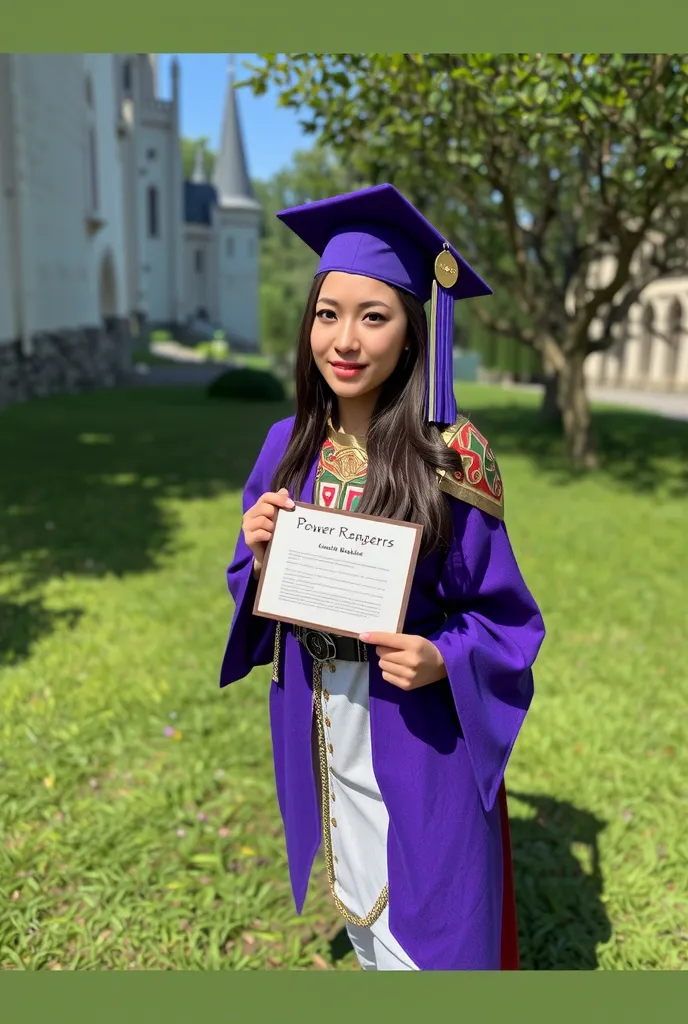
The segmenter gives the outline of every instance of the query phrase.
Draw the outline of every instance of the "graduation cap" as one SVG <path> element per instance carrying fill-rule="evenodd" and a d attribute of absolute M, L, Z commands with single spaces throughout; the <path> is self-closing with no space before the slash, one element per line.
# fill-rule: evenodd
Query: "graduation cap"
<path fill-rule="evenodd" d="M 373 278 L 409 292 L 424 304 L 432 299 L 426 374 L 426 420 L 449 425 L 455 421 L 457 413 L 453 384 L 454 301 L 492 294 L 492 290 L 463 258 L 393 185 L 383 184 L 278 212 L 277 217 L 321 257 L 317 273 L 339 271 Z"/>

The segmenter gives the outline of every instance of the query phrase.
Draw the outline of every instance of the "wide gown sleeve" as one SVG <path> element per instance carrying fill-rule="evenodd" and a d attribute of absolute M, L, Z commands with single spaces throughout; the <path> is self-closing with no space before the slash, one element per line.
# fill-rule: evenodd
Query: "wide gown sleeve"
<path fill-rule="evenodd" d="M 470 760 L 484 809 L 488 812 L 494 806 L 510 754 L 532 699 L 534 690 L 532 668 L 546 632 L 540 612 L 521 575 L 503 522 L 461 501 L 451 499 L 454 541 L 445 562 L 439 585 L 439 594 L 448 617 L 441 629 L 428 637 L 441 652 Z"/>
<path fill-rule="evenodd" d="M 227 585 L 234 602 L 235 608 L 220 673 L 221 688 L 247 676 L 255 666 L 268 664 L 272 661 L 276 623 L 272 620 L 254 616 L 253 607 L 257 591 L 257 581 L 252 573 L 253 556 L 246 544 L 242 530 L 240 530 L 233 559 L 226 572 Z M 258 498 L 270 488 L 273 467 L 270 455 L 272 430 L 268 435 L 244 489 L 242 505 L 242 515 L 255 504 Z"/>

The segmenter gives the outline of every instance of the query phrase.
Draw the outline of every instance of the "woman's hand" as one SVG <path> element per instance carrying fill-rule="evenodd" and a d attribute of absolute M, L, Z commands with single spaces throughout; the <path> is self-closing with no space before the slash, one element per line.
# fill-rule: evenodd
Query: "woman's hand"
<path fill-rule="evenodd" d="M 404 690 L 412 690 L 438 681 L 446 676 L 446 667 L 440 651 L 426 638 L 415 635 L 376 632 L 360 634 L 360 640 L 375 645 L 383 679 Z"/>
<path fill-rule="evenodd" d="M 295 505 L 290 497 L 286 488 L 282 488 L 278 493 L 267 492 L 261 496 L 255 504 L 244 515 L 242 521 L 242 528 L 246 545 L 254 556 L 253 572 L 257 577 L 262 566 L 267 546 L 273 534 L 276 515 L 277 510 L 281 508 L 288 510 L 294 509 Z"/>

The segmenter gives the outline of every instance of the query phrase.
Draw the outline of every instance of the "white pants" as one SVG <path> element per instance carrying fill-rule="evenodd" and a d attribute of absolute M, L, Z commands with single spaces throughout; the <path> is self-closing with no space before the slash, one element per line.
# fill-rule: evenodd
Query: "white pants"
<path fill-rule="evenodd" d="M 389 931 L 387 922 L 388 910 L 387 908 L 371 928 L 364 928 L 347 923 L 346 927 L 351 942 L 362 969 L 382 971 L 419 970 Z"/>
<path fill-rule="evenodd" d="M 333 853 L 336 895 L 351 912 L 359 917 L 365 917 L 387 882 L 387 836 L 389 820 L 373 769 L 369 717 L 369 693 L 368 664 L 336 660 L 332 672 L 323 672 L 322 710 L 329 773 L 330 835 Z M 378 919 L 368 928 L 347 923 L 348 934 L 362 968 L 366 970 L 419 970 L 389 931 L 387 906 Z"/>

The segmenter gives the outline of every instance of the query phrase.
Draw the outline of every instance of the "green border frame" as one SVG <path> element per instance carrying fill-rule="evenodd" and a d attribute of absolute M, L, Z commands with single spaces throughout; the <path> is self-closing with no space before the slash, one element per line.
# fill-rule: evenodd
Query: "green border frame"
<path fill-rule="evenodd" d="M 436 1024 L 457 1020 L 464 1022 L 491 1022 L 506 1016 L 512 1022 L 580 1022 L 582 1015 L 587 1022 L 659 1020 L 670 1023 L 684 1019 L 688 988 L 685 975 L 665 972 L 631 973 L 562 972 L 510 974 L 437 974 L 375 975 L 319 972 L 269 973 L 259 977 L 253 972 L 222 973 L 60 974 L 40 974 L 30 980 L 20 974 L 5 974 L 0 985 L 3 1016 L 15 1024 L 44 1020 L 106 1024 L 138 1021 L 153 1024 L 202 1019 L 255 1021 L 295 1019 L 301 1024 L 307 1021 L 348 1022 L 352 1020 L 421 1021 Z"/>
<path fill-rule="evenodd" d="M 401 51 L 422 48 L 428 51 L 494 51 L 513 52 L 589 50 L 640 52 L 664 52 L 684 30 L 688 36 L 688 7 L 675 0 L 656 0 L 650 6 L 642 0 L 579 0 L 574 4 L 557 3 L 552 0 L 529 0 L 525 4 L 507 0 L 493 0 L 489 5 L 437 0 L 431 10 L 411 0 L 266 0 L 257 4 L 229 3 L 225 0 L 147 0 L 118 0 L 116 4 L 94 6 L 89 0 L 31 0 L 19 4 L 8 0 L 0 7 L 0 41 L 4 52 L 95 51 L 129 52 L 133 40 L 147 51 L 174 52 L 202 52 L 217 48 L 224 39 L 237 52 L 273 51 L 281 45 L 284 53 L 308 50 L 339 52 L 366 50 Z"/>
<path fill-rule="evenodd" d="M 287 53 L 307 48 L 336 51 L 425 49 L 444 52 L 450 42 L 457 51 L 488 50 L 519 52 L 599 49 L 661 52 L 685 32 L 688 41 L 688 8 L 670 0 L 658 0 L 650 6 L 637 0 L 582 0 L 566 7 L 548 0 L 533 0 L 525 7 L 510 0 L 495 0 L 489 5 L 438 4 L 428 19 L 415 3 L 350 0 L 334 5 L 314 0 L 265 0 L 257 5 L 228 4 L 225 0 L 147 2 L 124 0 L 104 8 L 82 0 L 31 0 L 17 5 L 6 2 L 0 11 L 0 38 L 4 52 L 130 51 L 132 41 L 167 52 L 203 52 L 225 39 L 238 52 L 276 49 L 280 44 Z M 205 1017 L 282 1020 L 287 1014 L 301 1020 L 350 1020 L 354 1014 L 404 1020 L 491 1020 L 502 1014 L 533 1021 L 594 1020 L 683 1019 L 688 1005 L 688 980 L 683 972 L 538 972 L 493 975 L 467 974 L 406 975 L 405 981 L 389 975 L 365 982 L 363 973 L 275 972 L 260 981 L 251 973 L 135 973 L 128 977 L 110 973 L 40 974 L 29 981 L 23 974 L 4 971 L 0 973 L 0 1005 L 6 1020 L 116 1021 L 142 1019 L 148 1024 Z"/>

